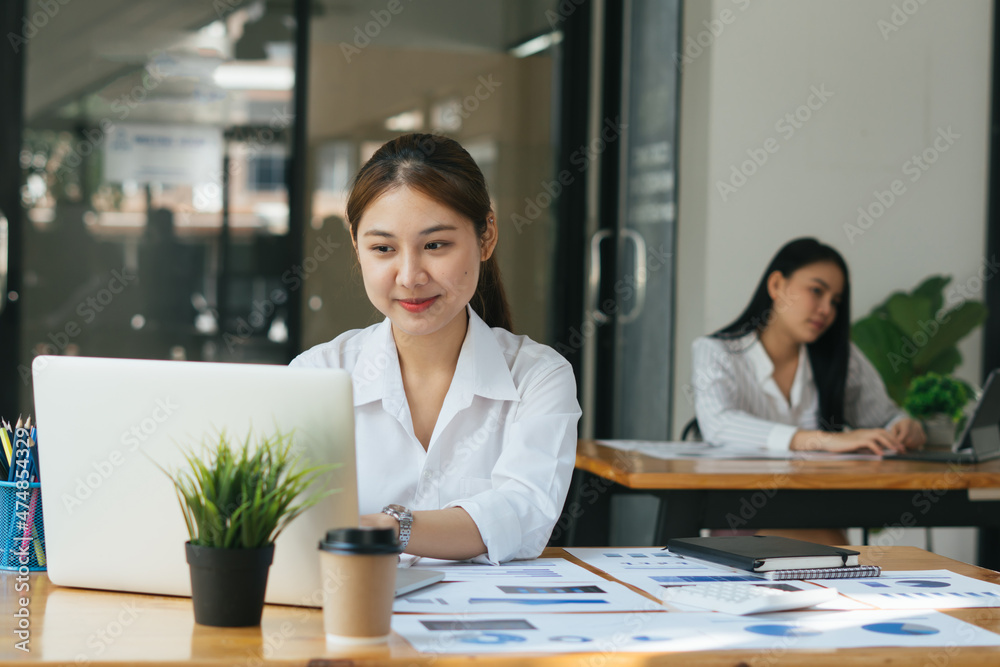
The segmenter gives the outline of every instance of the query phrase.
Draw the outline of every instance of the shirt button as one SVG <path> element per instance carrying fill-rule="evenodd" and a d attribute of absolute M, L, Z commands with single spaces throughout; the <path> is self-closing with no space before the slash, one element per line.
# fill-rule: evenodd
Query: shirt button
<path fill-rule="evenodd" d="M 427 481 L 429 481 L 432 479 L 433 475 L 430 471 L 424 471 L 423 474 L 423 479 Z"/>

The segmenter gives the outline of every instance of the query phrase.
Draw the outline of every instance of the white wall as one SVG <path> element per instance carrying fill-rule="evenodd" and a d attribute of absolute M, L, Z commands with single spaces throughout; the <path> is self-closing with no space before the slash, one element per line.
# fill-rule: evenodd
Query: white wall
<path fill-rule="evenodd" d="M 984 261 L 991 47 L 992 3 L 987 0 L 837 0 L 689 0 L 685 4 L 686 61 L 683 66 L 679 190 L 677 335 L 674 413 L 675 436 L 694 412 L 684 387 L 691 381 L 690 348 L 692 340 L 731 321 L 745 306 L 768 261 L 783 243 L 797 236 L 813 235 L 841 251 L 852 270 L 853 321 L 863 316 L 892 291 L 912 288 L 929 274 L 948 274 L 982 300 L 982 285 L 975 276 Z M 896 200 L 863 232 L 850 238 L 844 226 L 857 223 L 859 207 L 870 207 L 898 179 Z M 979 383 L 982 337 L 977 331 L 959 346 L 965 361 L 956 374 Z M 932 147 L 940 130 L 958 135 L 925 171 L 913 172 L 912 157 Z M 935 551 L 973 561 L 970 540 L 937 540 Z M 747 151 L 755 151 L 762 166 L 747 165 L 745 183 L 730 178 L 750 156 Z M 796 111 L 809 118 L 795 127 L 783 119 Z M 736 189 L 720 192 L 719 183 L 727 183 Z M 811 101 L 815 109 L 799 109 Z"/>
<path fill-rule="evenodd" d="M 683 69 L 679 194 L 679 286 L 674 418 L 677 430 L 694 414 L 683 387 L 690 381 L 690 341 L 731 321 L 745 305 L 769 259 L 782 244 L 793 237 L 811 235 L 841 250 L 852 272 L 853 320 L 861 317 L 894 290 L 909 289 L 934 272 L 953 275 L 953 284 L 980 289 L 974 298 L 983 299 L 982 284 L 974 277 L 984 260 L 992 13 L 990 0 L 946 2 L 935 0 L 688 0 L 684 41 L 699 40 L 708 47 L 690 49 Z M 894 179 L 901 194 L 873 224 L 850 237 L 844 225 L 857 225 L 858 208 L 877 204 L 875 191 L 889 191 Z M 978 331 L 960 345 L 964 361 L 957 374 L 978 383 L 982 340 Z M 938 135 L 949 130 L 957 136 L 925 171 L 915 172 L 911 158 L 933 148 Z M 747 151 L 755 151 L 762 166 L 749 163 L 745 183 L 731 174 L 750 158 Z M 798 110 L 804 120 L 797 129 L 784 119 Z M 799 108 L 810 101 L 816 109 Z"/>

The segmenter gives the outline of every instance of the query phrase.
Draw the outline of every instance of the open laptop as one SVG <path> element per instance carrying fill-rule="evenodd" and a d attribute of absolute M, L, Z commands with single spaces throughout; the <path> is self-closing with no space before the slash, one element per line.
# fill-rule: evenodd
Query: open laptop
<path fill-rule="evenodd" d="M 986 461 L 1000 457 L 1000 378 L 1000 369 L 994 369 L 988 376 L 974 410 L 961 435 L 952 446 L 951 451 L 910 451 L 899 454 L 885 455 L 887 459 L 915 460 L 954 463 L 976 463 Z"/>
<path fill-rule="evenodd" d="M 194 449 L 223 430 L 238 443 L 250 433 L 295 432 L 294 445 L 311 465 L 340 464 L 318 484 L 339 490 L 302 514 L 278 538 L 267 585 L 266 602 L 310 606 L 323 604 L 317 545 L 327 529 L 358 524 L 352 385 L 347 371 L 264 365 L 41 356 L 33 361 L 33 387 L 38 436 L 48 576 L 53 583 L 64 586 L 190 596 L 190 576 L 183 545 L 189 538 L 173 483 L 156 464 L 170 470 L 186 467 L 182 448 Z M 421 582 L 399 582 L 408 591 L 420 586 Z M 441 579 L 431 572 L 422 586 Z"/>

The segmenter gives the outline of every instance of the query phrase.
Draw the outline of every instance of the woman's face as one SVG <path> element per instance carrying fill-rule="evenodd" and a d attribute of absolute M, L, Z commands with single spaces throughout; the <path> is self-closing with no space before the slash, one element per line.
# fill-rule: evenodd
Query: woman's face
<path fill-rule="evenodd" d="M 497 241 L 497 230 L 492 215 L 482 242 L 478 237 L 472 222 L 458 213 L 415 190 L 402 186 L 388 192 L 369 205 L 358 223 L 356 246 L 367 295 L 375 307 L 392 321 L 394 329 L 414 335 L 427 335 L 453 327 L 466 327 L 466 317 L 459 317 L 474 295 L 478 282 L 480 263 L 490 257 Z"/>
<path fill-rule="evenodd" d="M 844 287 L 844 274 L 835 263 L 823 261 L 801 267 L 786 278 L 779 272 L 772 273 L 768 280 L 768 291 L 774 302 L 774 314 L 767 327 L 777 326 L 798 343 L 811 343 L 819 338 L 835 320 Z"/>

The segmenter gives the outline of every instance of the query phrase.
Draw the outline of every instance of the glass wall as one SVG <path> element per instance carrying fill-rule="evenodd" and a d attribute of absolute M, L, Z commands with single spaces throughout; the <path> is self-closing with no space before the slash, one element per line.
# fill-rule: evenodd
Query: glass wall
<path fill-rule="evenodd" d="M 559 38 L 556 2 L 423 0 L 419 3 L 323 3 L 324 11 L 313 16 L 309 118 L 311 212 L 303 255 L 303 347 L 323 342 L 348 329 L 366 326 L 383 319 L 368 303 L 344 223 L 346 190 L 356 170 L 385 141 L 404 132 L 438 132 L 455 138 L 467 148 L 485 173 L 501 230 L 497 253 L 513 313 L 516 332 L 547 341 L 553 240 L 553 198 L 544 186 L 552 180 L 554 155 L 553 100 Z"/>
<path fill-rule="evenodd" d="M 297 352 L 349 329 L 378 321 L 365 296 L 343 220 L 346 189 L 357 168 L 384 141 L 407 131 L 441 132 L 461 141 L 485 171 L 500 225 L 499 259 L 518 332 L 547 341 L 553 244 L 553 159 L 554 75 L 561 35 L 555 1 L 509 0 L 424 0 L 419 3 L 312 1 L 308 81 L 295 81 L 295 2 L 275 0 L 173 0 L 90 0 L 62 5 L 26 43 L 25 135 L 20 161 L 26 223 L 20 300 L 22 341 L 18 352 L 22 407 L 31 410 L 30 366 L 38 354 L 285 363 Z M 296 119 L 295 86 L 308 86 L 305 238 L 289 235 L 289 176 Z M 293 315 L 301 315 L 301 336 L 293 339 L 288 327 Z"/>
<path fill-rule="evenodd" d="M 290 3 L 97 0 L 63 5 L 27 42 L 26 130 L 20 160 L 23 174 L 22 203 L 26 211 L 20 375 L 24 381 L 23 405 L 30 404 L 29 371 L 33 357 L 42 354 L 286 363 L 296 345 L 287 338 L 288 286 L 280 279 L 290 253 L 287 171 L 295 113 L 293 108 L 295 29 Z"/>
<path fill-rule="evenodd" d="M 618 299 L 615 332 L 613 437 L 668 441 L 671 431 L 672 356 L 674 324 L 676 204 L 679 68 L 664 64 L 664 54 L 680 53 L 680 0 L 630 0 L 625 3 L 625 58 L 622 67 L 624 136 L 619 188 L 618 253 L 622 275 L 614 288 Z"/>

